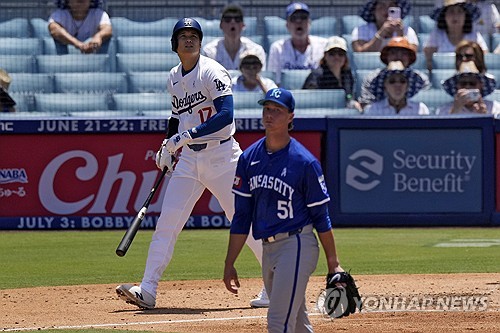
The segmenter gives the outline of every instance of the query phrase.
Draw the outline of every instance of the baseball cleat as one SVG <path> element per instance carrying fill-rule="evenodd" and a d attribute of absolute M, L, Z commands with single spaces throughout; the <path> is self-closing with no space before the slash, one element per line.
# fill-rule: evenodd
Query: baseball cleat
<path fill-rule="evenodd" d="M 269 307 L 269 303 L 270 303 L 265 287 L 263 287 L 261 291 L 258 295 L 257 298 L 251 300 L 250 303 L 251 306 L 257 308 L 264 308 Z"/>
<path fill-rule="evenodd" d="M 123 300 L 127 303 L 135 305 L 142 309 L 154 309 L 156 300 L 154 296 L 145 291 L 142 291 L 140 286 L 136 286 L 132 284 L 124 284 L 116 287 L 116 292 L 119 298 Z"/>

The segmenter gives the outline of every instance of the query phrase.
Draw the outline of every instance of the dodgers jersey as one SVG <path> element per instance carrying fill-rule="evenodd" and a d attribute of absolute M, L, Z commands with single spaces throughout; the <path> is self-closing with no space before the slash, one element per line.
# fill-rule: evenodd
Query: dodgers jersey
<path fill-rule="evenodd" d="M 232 95 L 230 75 L 224 67 L 215 61 L 201 54 L 198 62 L 192 70 L 183 76 L 182 71 L 182 63 L 171 69 L 167 85 L 167 89 L 172 97 L 172 117 L 179 119 L 179 133 L 196 127 L 206 122 L 210 118 L 214 116 L 217 112 L 213 102 L 216 98 L 228 95 Z M 198 138 L 193 138 L 193 143 L 204 143 L 211 140 L 223 140 L 228 138 L 235 133 L 234 117 L 233 121 L 228 125 L 219 130 L 207 135 L 202 136 Z"/>
<path fill-rule="evenodd" d="M 246 149 L 239 159 L 232 191 L 235 195 L 236 209 L 231 226 L 231 233 L 248 234 L 251 224 L 253 229 L 253 235 L 255 239 L 266 238 L 278 233 L 294 231 L 312 223 L 320 233 L 329 230 L 331 226 L 326 203 L 330 200 L 321 167 L 317 159 L 301 144 L 293 138 L 286 147 L 277 152 L 269 154 L 266 150 L 264 137 Z"/>

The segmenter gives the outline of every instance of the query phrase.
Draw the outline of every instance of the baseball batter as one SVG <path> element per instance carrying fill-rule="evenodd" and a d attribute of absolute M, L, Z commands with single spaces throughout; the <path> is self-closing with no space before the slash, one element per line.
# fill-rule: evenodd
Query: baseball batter
<path fill-rule="evenodd" d="M 161 169 L 166 167 L 173 171 L 165 195 L 160 216 L 150 246 L 144 274 L 140 287 L 129 284 L 121 285 L 116 288 L 117 295 L 127 302 L 149 310 L 155 307 L 158 283 L 172 256 L 176 239 L 190 215 L 194 206 L 206 188 L 215 195 L 230 221 L 234 214 L 234 196 L 231 189 L 238 158 L 242 152 L 237 141 L 233 137 L 235 126 L 233 114 L 233 101 L 230 76 L 225 68 L 215 61 L 200 54 L 203 32 L 198 22 L 191 18 L 185 18 L 178 21 L 174 27 L 172 37 L 172 50 L 178 53 L 180 64 L 170 70 L 167 88 L 172 97 L 172 117 L 168 123 L 168 134 L 156 156 L 157 166 Z M 247 242 L 261 263 L 262 245 L 254 240 Z M 176 154 L 182 146 L 182 151 L 174 171 L 172 165 Z"/>
<path fill-rule="evenodd" d="M 258 102 L 263 105 L 262 122 L 265 128 L 266 136 L 249 147 L 239 158 L 233 189 L 235 196 L 235 215 L 232 222 L 223 279 L 227 289 L 236 294 L 240 285 L 234 263 L 242 248 L 252 227 L 254 238 L 263 241 L 263 256 L 262 271 L 264 282 L 270 301 L 267 318 L 268 324 L 268 332 L 314 332 L 308 319 L 305 302 L 306 287 L 310 276 L 315 270 L 319 255 L 318 242 L 313 232 L 313 226 L 317 232 L 326 255 L 329 273 L 334 273 L 343 271 L 339 264 L 327 206 L 329 197 L 320 165 L 316 158 L 302 145 L 289 135 L 294 115 L 295 102 L 292 93 L 280 87 L 267 91 L 266 98 Z"/>

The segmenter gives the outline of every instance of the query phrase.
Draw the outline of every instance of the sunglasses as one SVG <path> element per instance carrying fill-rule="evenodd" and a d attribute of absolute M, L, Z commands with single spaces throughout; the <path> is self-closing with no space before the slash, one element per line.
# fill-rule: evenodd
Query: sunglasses
<path fill-rule="evenodd" d="M 221 19 L 226 23 L 230 23 L 233 19 L 236 23 L 240 23 L 243 22 L 243 17 L 241 16 L 225 16 Z"/>
<path fill-rule="evenodd" d="M 475 55 L 473 54 L 465 53 L 461 53 L 456 55 L 457 58 L 463 60 L 469 60 L 469 61 L 475 58 Z"/>
<path fill-rule="evenodd" d="M 388 83 L 392 85 L 393 84 L 398 83 L 403 84 L 407 84 L 408 80 L 405 78 L 394 78 L 392 77 L 387 80 Z"/>
<path fill-rule="evenodd" d="M 289 18 L 290 21 L 293 22 L 307 20 L 309 19 L 309 14 L 305 13 L 299 13 L 297 14 L 292 14 Z"/>
<path fill-rule="evenodd" d="M 461 80 L 457 82 L 457 86 L 464 87 L 476 87 L 479 82 L 480 81 L 474 80 Z"/>
<path fill-rule="evenodd" d="M 331 50 L 326 53 L 330 56 L 342 56 L 346 55 L 346 52 L 342 50 Z"/>
<path fill-rule="evenodd" d="M 262 64 L 259 62 L 243 62 L 241 65 L 241 67 L 249 68 L 253 68 L 256 69 L 262 67 Z"/>

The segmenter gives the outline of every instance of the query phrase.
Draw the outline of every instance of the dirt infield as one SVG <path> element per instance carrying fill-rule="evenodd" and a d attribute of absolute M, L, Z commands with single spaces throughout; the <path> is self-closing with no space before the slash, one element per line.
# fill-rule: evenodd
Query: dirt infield
<path fill-rule="evenodd" d="M 102 328 L 172 332 L 266 332 L 266 309 L 250 309 L 248 301 L 260 290 L 261 282 L 257 279 L 242 280 L 242 287 L 237 297 L 226 291 L 221 281 L 182 281 L 161 283 L 157 303 L 158 309 L 141 311 L 116 298 L 113 285 L 93 285 L 1 290 L 1 307 L 0 328 L 4 331 L 56 328 Z M 323 277 L 313 277 L 309 285 L 307 299 L 315 332 L 469 332 L 473 331 L 488 332 L 500 332 L 500 273 L 489 274 L 411 275 L 360 275 L 356 277 L 366 308 L 363 312 L 332 321 L 323 315 L 315 308 L 317 297 L 323 285 Z"/>

